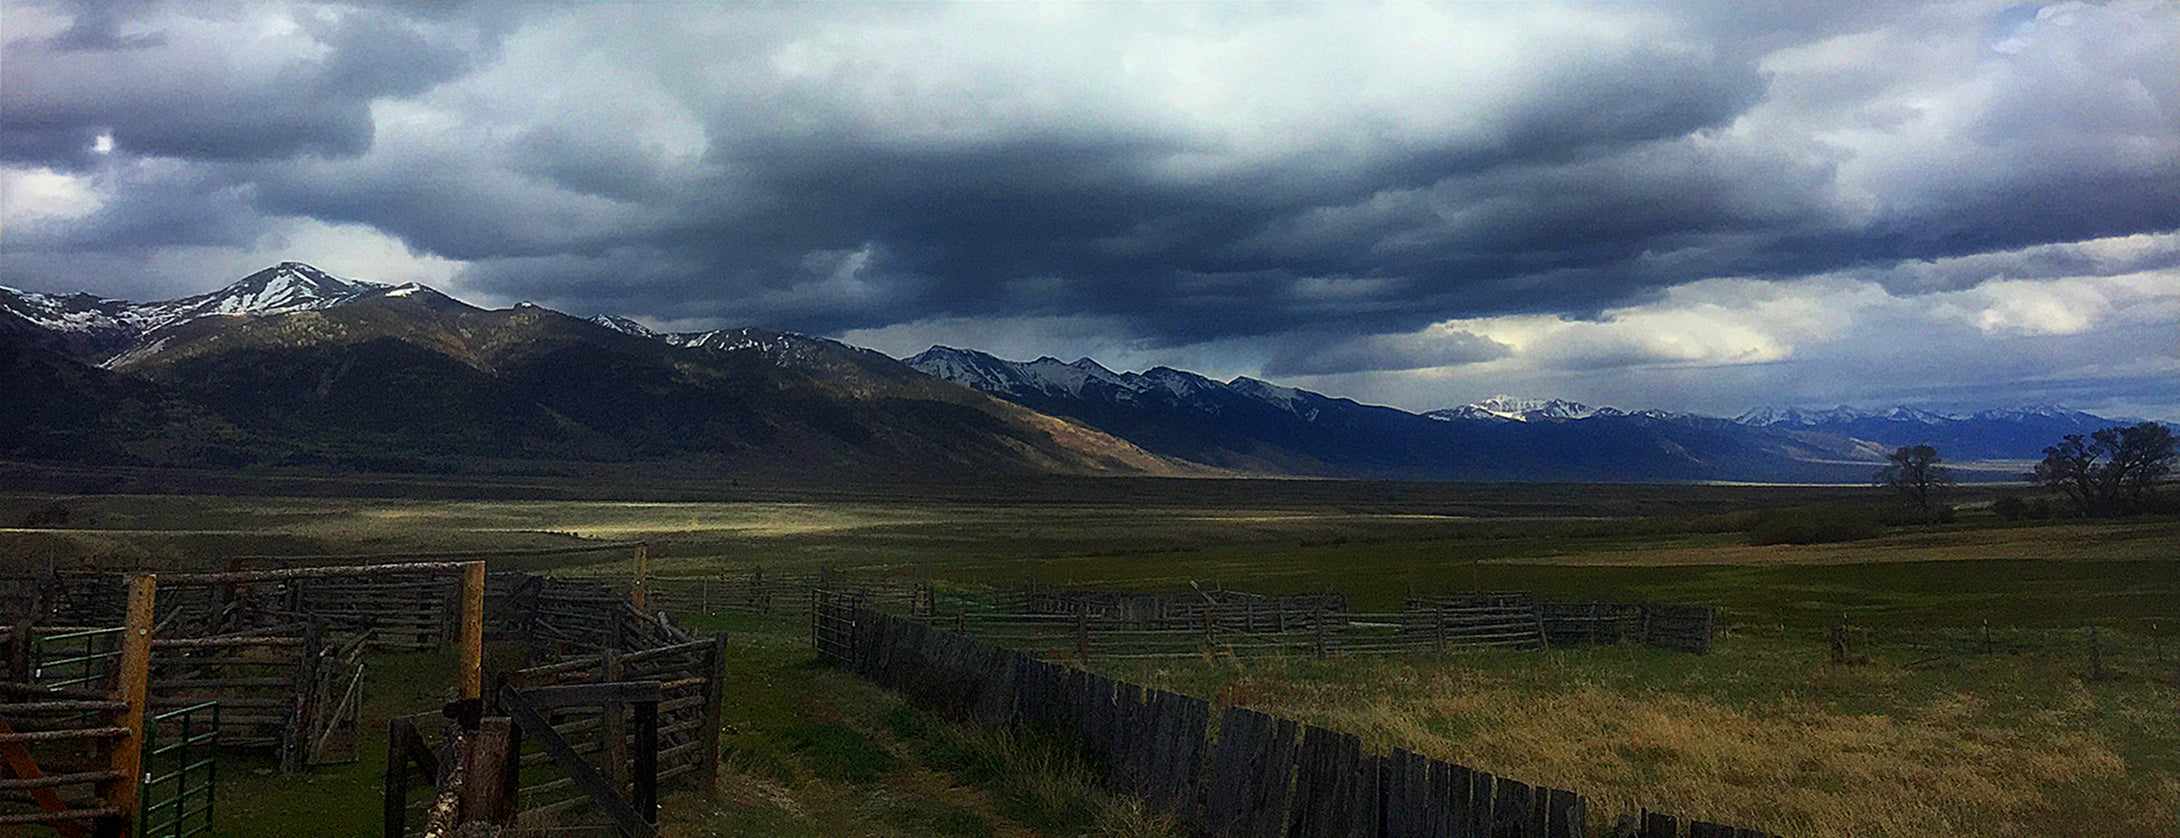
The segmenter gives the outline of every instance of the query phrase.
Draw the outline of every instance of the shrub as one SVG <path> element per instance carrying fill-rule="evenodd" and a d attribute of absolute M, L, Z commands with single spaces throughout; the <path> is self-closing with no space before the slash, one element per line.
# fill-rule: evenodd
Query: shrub
<path fill-rule="evenodd" d="M 1992 506 L 1993 512 L 2006 521 L 2019 521 L 2029 514 L 2029 504 L 2018 495 L 2010 492 L 2000 496 L 1994 501 Z"/>
<path fill-rule="evenodd" d="M 1878 515 L 1868 508 L 1850 504 L 1827 504 L 1815 506 L 1768 510 L 1760 514 L 1749 532 L 1750 543 L 1757 545 L 1834 543 L 1869 538 L 1880 534 L 1884 530 Z"/>

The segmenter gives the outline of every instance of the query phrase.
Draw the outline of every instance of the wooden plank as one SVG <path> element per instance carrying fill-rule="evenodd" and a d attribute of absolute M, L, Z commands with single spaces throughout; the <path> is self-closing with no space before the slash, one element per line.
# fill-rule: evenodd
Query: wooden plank
<path fill-rule="evenodd" d="M 641 702 L 634 705 L 635 734 L 633 776 L 633 805 L 638 815 L 647 823 L 656 823 L 658 810 L 659 762 L 659 718 L 657 702 Z"/>
<path fill-rule="evenodd" d="M 405 838 L 408 782 L 410 737 L 414 735 L 414 724 L 404 719 L 389 719 L 385 767 L 382 777 L 382 838 Z"/>
<path fill-rule="evenodd" d="M 19 741 L 0 741 L 0 756 L 16 778 L 33 781 L 47 777 L 29 753 L 26 745 Z M 57 793 L 51 787 L 34 786 L 29 789 L 30 798 L 45 812 L 60 812 L 67 808 Z M 75 838 L 82 838 L 88 833 L 80 823 L 54 822 L 54 828 L 63 834 Z M 11 734 L 16 733 L 4 718 L 0 718 L 0 734 Z M 112 778 L 111 772 L 102 772 L 102 776 Z"/>
<path fill-rule="evenodd" d="M 1290 720 L 1266 716 L 1269 723 L 1252 772 L 1253 786 L 1246 824 L 1251 835 L 1278 835 L 1284 831 L 1289 819 L 1298 725 Z"/>
<path fill-rule="evenodd" d="M 1474 772 L 1468 767 L 1450 763 L 1442 763 L 1446 768 L 1443 803 L 1446 809 L 1444 821 L 1444 834 L 1450 838 L 1485 838 L 1474 831 Z"/>
<path fill-rule="evenodd" d="M 1550 789 L 1543 792 L 1547 805 L 1547 817 L 1545 825 L 1545 838 L 1584 838 L 1588 835 L 1583 800 L 1577 795 L 1566 790 Z"/>
<path fill-rule="evenodd" d="M 1678 824 L 1675 818 L 1665 814 L 1645 811 L 1643 815 L 1642 828 L 1642 838 L 1679 838 Z"/>
<path fill-rule="evenodd" d="M 1383 803 L 1382 780 L 1384 772 L 1384 758 L 1377 756 L 1360 754 L 1359 741 L 1351 738 L 1342 744 L 1342 751 L 1347 750 L 1351 741 L 1356 754 L 1352 776 L 1350 818 L 1346 835 L 1352 838 L 1379 838 L 1383 833 Z"/>
<path fill-rule="evenodd" d="M 1412 838 L 1415 834 L 1413 804 L 1414 800 L 1410 793 L 1408 766 L 1413 754 L 1403 748 L 1397 748 L 1385 760 L 1381 773 L 1383 806 L 1382 829 L 1386 838 Z"/>
<path fill-rule="evenodd" d="M 1494 838 L 1541 838 L 1534 826 L 1534 806 L 1532 789 L 1527 784 L 1502 777 L 1498 779 L 1494 798 L 1493 831 Z"/>
<path fill-rule="evenodd" d="M 1496 778 L 1490 772 L 1471 770 L 1471 803 L 1469 832 L 1478 838 L 1490 838 L 1497 835 L 1496 813 Z"/>
<path fill-rule="evenodd" d="M 700 786 L 707 797 L 716 790 L 720 761 L 719 739 L 724 725 L 723 719 L 725 700 L 723 685 L 723 675 L 727 641 L 725 632 L 712 636 L 704 658 L 704 671 L 705 681 L 703 695 L 702 729 L 698 738 L 702 748 L 700 755 Z"/>
<path fill-rule="evenodd" d="M 1208 833 L 1214 836 L 1242 836 L 1241 823 L 1247 805 L 1250 765 L 1261 743 L 1261 730 L 1265 725 L 1265 716 L 1239 707 L 1228 707 L 1222 712 L 1217 743 L 1212 758 L 1211 784 L 1206 791 L 1203 809 L 1203 822 Z"/>
<path fill-rule="evenodd" d="M 1345 822 L 1341 792 L 1348 781 L 1336 763 L 1335 734 L 1317 726 L 1304 726 L 1302 730 L 1296 758 L 1297 766 L 1292 807 L 1293 813 L 1288 834 L 1297 838 L 1333 838 L 1344 833 L 1335 832 L 1333 826 Z"/>
<path fill-rule="evenodd" d="M 646 680 L 642 681 L 615 681 L 600 683 L 536 687 L 523 689 L 524 696 L 532 706 L 541 710 L 577 706 L 599 706 L 648 702 L 657 703 L 662 700 L 661 682 Z"/>

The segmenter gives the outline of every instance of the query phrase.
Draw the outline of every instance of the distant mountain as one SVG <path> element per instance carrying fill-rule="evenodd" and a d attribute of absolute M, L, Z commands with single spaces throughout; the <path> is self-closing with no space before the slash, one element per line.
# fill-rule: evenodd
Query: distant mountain
<path fill-rule="evenodd" d="M 1026 362 L 1004 360 L 981 352 L 939 346 L 907 359 L 911 368 L 1018 402 L 1041 412 L 1068 417 L 1160 454 L 1236 470 L 1333 477 L 1501 480 L 1866 480 L 1866 465 L 1840 465 L 1839 460 L 1868 460 L 1875 448 L 1844 437 L 1766 432 L 1723 420 L 1628 414 L 1550 400 L 1507 400 L 1426 416 L 1239 377 L 1225 383 L 1163 366 L 1140 373 L 1117 373 L 1088 358 L 1069 363 L 1048 357 Z"/>
<path fill-rule="evenodd" d="M 487 312 L 420 285 L 392 286 L 341 280 L 299 263 L 282 263 L 208 295 L 151 304 L 8 291 L 0 294 L 12 404 L 0 417 L 21 424 L 0 440 L 8 455 L 203 463 L 201 452 L 171 438 L 173 427 L 195 426 L 232 444 L 219 461 L 444 467 L 474 460 L 714 460 L 729 468 L 922 476 L 1033 472 L 1178 474 L 1203 470 L 1153 455 L 1115 438 L 919 374 L 889 357 L 833 342 L 750 329 L 715 332 L 682 343 L 603 326 L 532 305 Z M 149 423 L 156 445 L 135 440 L 130 429 Z M 70 427 L 95 429 L 72 437 Z"/>
<path fill-rule="evenodd" d="M 131 351 L 156 343 L 164 331 L 207 317 L 257 316 L 329 307 L 370 295 L 401 291 L 394 286 L 339 278 L 300 262 L 282 262 L 215 291 L 165 302 L 138 303 L 102 298 L 83 293 L 55 296 L 0 287 L 0 309 L 50 332 L 73 358 L 104 365 Z"/>
<path fill-rule="evenodd" d="M 1614 408 L 1594 408 L 1575 402 L 1558 399 L 1528 399 L 1499 395 L 1483 401 L 1453 408 L 1430 411 L 1421 415 L 1441 421 L 1479 420 L 1536 421 L 1559 421 L 1588 418 L 1597 415 L 1615 416 L 1624 414 Z"/>
<path fill-rule="evenodd" d="M 1731 419 L 1503 396 L 1421 415 L 1238 376 L 1224 382 L 1170 367 L 1119 373 L 1091 359 L 1010 361 L 976 351 L 935 346 L 905 362 L 829 339 L 751 327 L 664 333 L 624 317 L 575 318 L 531 304 L 481 310 L 420 284 L 393 286 L 338 277 L 288 261 L 206 294 L 154 303 L 0 290 L 0 456 L 184 465 L 301 464 L 400 470 L 485 467 L 492 463 L 551 461 L 672 462 L 719 468 L 911 477 L 1029 473 L 1250 474 L 1348 478 L 1568 481 L 1752 481 L 1863 482 L 1894 446 L 1933 443 L 1948 460 L 2033 459 L 2060 437 L 2121 423 L 2052 405 L 1951 415 L 1912 408 L 1760 408 Z"/>
<path fill-rule="evenodd" d="M 151 382 L 131 378 L 78 361 L 63 351 L 54 335 L 22 319 L 0 314 L 0 455 L 104 463 L 184 461 L 220 465 L 240 464 L 247 435 L 212 411 Z"/>
<path fill-rule="evenodd" d="M 2043 448 L 2056 443 L 2062 436 L 2130 423 L 2053 405 L 1984 410 L 1968 414 L 1943 413 L 1902 406 L 1867 411 L 1843 405 L 1821 411 L 1792 407 L 1758 407 L 1733 420 L 1745 426 L 1775 429 L 1793 429 L 1846 435 L 1888 447 L 1929 444 L 1937 448 L 1945 458 L 1954 460 L 2039 459 Z"/>

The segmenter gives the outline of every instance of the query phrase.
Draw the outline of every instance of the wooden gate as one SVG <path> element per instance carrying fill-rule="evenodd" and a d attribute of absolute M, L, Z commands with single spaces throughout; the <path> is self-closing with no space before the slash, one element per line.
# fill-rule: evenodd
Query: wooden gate
<path fill-rule="evenodd" d="M 813 646 L 820 657 L 835 665 L 845 665 L 853 658 L 856 621 L 856 615 L 863 603 L 863 597 L 858 593 L 843 591 L 828 585 L 811 589 L 811 618 Z"/>

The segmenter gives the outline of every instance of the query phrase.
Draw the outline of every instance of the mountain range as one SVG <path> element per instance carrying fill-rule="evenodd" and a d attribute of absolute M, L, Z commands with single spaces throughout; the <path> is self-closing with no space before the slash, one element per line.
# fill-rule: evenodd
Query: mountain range
<path fill-rule="evenodd" d="M 10 456 L 124 462 L 236 465 L 259 463 L 394 470 L 496 467 L 535 461 L 712 461 L 721 469 L 912 476 L 1002 473 L 1198 473 L 1202 468 L 1157 456 L 1116 438 L 916 373 L 888 357 L 829 341 L 748 330 L 749 345 L 683 346 L 619 331 L 530 304 L 488 312 L 421 286 L 387 286 L 341 280 L 300 263 L 282 263 L 210 294 L 154 305 L 0 291 L 0 372 L 0 450 Z"/>
<path fill-rule="evenodd" d="M 0 447 L 7 457 L 198 465 L 279 464 L 397 470 L 487 468 L 541 461 L 708 463 L 719 469 L 922 477 L 1018 473 L 1206 475 L 1233 474 L 1353 478 L 1606 481 L 1862 481 L 1893 446 L 1931 442 L 1950 460 L 2030 460 L 2059 437 L 2117 423 L 2053 406 L 1952 415 L 1901 407 L 1884 410 L 1760 408 L 1731 419 L 1506 396 L 1419 414 L 1240 377 L 1224 382 L 1170 367 L 1117 373 L 1091 359 L 1010 361 L 972 350 L 935 347 L 904 361 L 835 341 L 750 327 L 666 334 L 619 316 L 581 319 L 533 305 L 481 310 L 420 284 L 391 285 L 339 278 L 302 263 L 285 262 L 208 293 L 154 304 L 0 289 Z"/>

